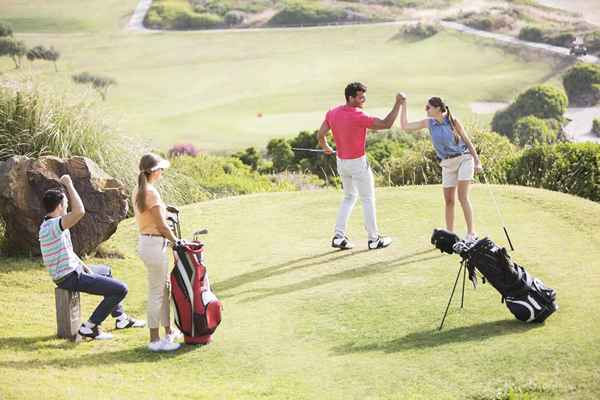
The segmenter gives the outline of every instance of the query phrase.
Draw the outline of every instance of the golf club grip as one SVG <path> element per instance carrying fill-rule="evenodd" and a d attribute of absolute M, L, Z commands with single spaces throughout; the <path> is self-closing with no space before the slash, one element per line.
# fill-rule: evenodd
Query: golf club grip
<path fill-rule="evenodd" d="M 510 238 L 507 230 L 506 227 L 503 226 L 503 229 L 509 243 L 509 245 L 511 249 L 511 251 L 514 251 L 514 248 L 512 242 Z"/>

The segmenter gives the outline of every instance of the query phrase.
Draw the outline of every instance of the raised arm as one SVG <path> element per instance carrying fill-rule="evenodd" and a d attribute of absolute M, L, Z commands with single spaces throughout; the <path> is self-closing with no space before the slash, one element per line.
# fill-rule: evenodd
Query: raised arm
<path fill-rule="evenodd" d="M 334 150 L 330 147 L 327 141 L 327 136 L 330 130 L 330 128 L 327 122 L 328 121 L 323 121 L 323 122 L 317 134 L 317 137 L 319 145 L 323 150 L 325 154 L 329 154 L 327 155 L 333 154 Z"/>
<path fill-rule="evenodd" d="M 423 129 L 427 128 L 428 124 L 428 119 L 419 120 L 421 121 L 408 122 L 407 115 L 407 105 L 406 98 L 404 98 L 401 114 L 401 128 L 406 131 L 414 131 Z"/>
<path fill-rule="evenodd" d="M 477 153 L 469 137 L 465 131 L 461 123 L 458 119 L 454 119 L 454 126 L 457 132 L 463 141 L 466 145 L 469 151 L 473 157 L 475 165 L 475 171 L 478 172 L 484 171 L 483 170 L 481 163 Z"/>
<path fill-rule="evenodd" d="M 65 186 L 68 196 L 69 201 L 71 206 L 71 211 L 61 218 L 61 225 L 64 230 L 69 229 L 76 224 L 82 219 L 85 214 L 85 210 L 81 199 L 78 193 L 74 187 L 73 183 L 69 175 L 64 175 L 60 178 L 60 182 Z"/>
<path fill-rule="evenodd" d="M 394 122 L 398 116 L 399 110 L 404 98 L 402 94 L 397 94 L 396 97 L 395 103 L 392 109 L 384 119 L 375 118 L 370 128 L 372 130 L 389 129 L 393 126 Z"/>

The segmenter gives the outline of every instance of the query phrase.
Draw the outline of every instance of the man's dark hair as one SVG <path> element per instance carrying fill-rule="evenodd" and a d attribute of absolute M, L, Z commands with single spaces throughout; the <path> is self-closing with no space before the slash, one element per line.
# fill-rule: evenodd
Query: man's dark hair
<path fill-rule="evenodd" d="M 363 84 L 359 82 L 353 82 L 349 84 L 348 84 L 345 89 L 345 95 L 346 101 L 349 101 L 350 96 L 351 97 L 356 97 L 358 91 L 359 92 L 367 92 L 367 87 Z"/>
<path fill-rule="evenodd" d="M 42 202 L 47 213 L 51 213 L 56 210 L 56 209 L 62 202 L 65 195 L 63 191 L 59 189 L 50 189 L 45 192 L 42 199 Z"/>

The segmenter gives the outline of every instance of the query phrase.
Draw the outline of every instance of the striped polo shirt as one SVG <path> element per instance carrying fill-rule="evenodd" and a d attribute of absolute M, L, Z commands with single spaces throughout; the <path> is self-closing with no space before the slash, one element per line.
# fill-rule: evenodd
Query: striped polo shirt
<path fill-rule="evenodd" d="M 49 273 L 54 281 L 56 281 L 70 273 L 77 270 L 81 270 L 82 262 L 74 252 L 69 229 L 63 230 L 60 221 L 62 217 L 48 218 L 41 224 L 39 232 L 39 239 L 43 261 Z"/>

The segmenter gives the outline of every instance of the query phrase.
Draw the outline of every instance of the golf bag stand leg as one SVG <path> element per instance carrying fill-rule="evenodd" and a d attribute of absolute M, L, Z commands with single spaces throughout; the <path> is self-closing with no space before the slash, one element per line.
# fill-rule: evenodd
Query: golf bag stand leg
<path fill-rule="evenodd" d="M 460 278 L 461 272 L 463 272 L 463 268 L 464 268 L 466 272 L 466 267 L 464 266 L 464 262 L 461 262 L 455 281 L 450 297 L 443 316 L 442 320 L 438 329 L 440 331 L 442 330 L 450 305 L 456 289 L 458 282 Z M 461 301 L 461 308 L 464 301 L 464 286 L 465 284 L 463 280 L 463 299 Z M 465 278 L 465 275 L 463 275 L 463 279 Z"/>

